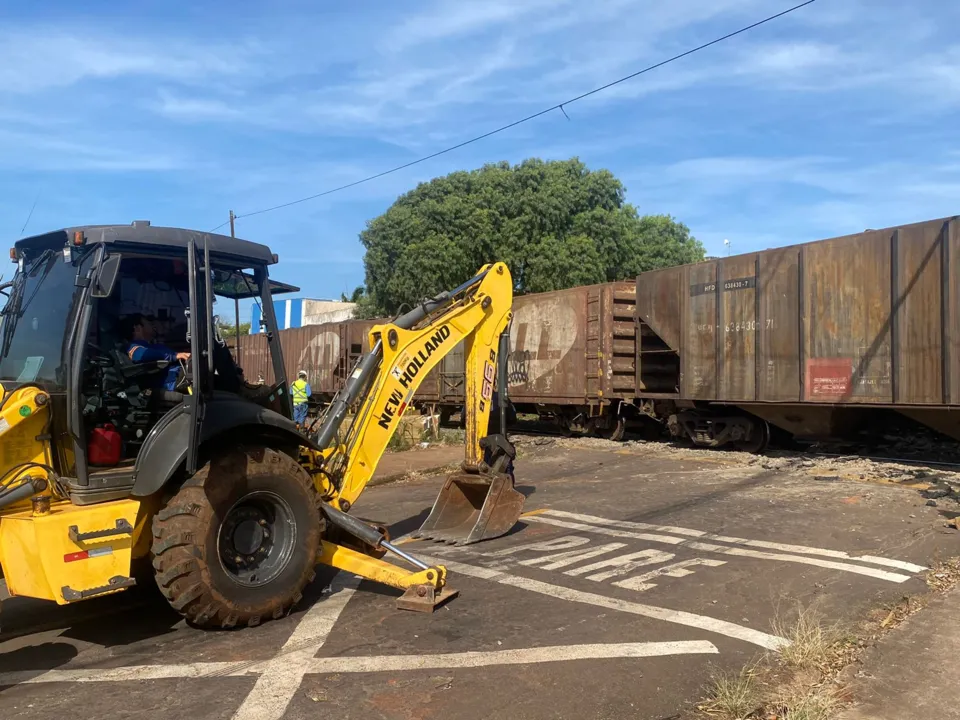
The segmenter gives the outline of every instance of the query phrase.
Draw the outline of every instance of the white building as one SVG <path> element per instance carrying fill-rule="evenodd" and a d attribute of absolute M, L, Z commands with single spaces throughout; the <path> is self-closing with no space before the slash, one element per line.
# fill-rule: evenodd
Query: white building
<path fill-rule="evenodd" d="M 294 298 L 290 299 L 274 300 L 274 307 L 279 329 L 296 328 L 351 319 L 356 303 L 317 299 Z M 260 322 L 261 318 L 261 308 L 255 304 L 252 309 L 250 333 L 257 333 L 261 332 Z"/>

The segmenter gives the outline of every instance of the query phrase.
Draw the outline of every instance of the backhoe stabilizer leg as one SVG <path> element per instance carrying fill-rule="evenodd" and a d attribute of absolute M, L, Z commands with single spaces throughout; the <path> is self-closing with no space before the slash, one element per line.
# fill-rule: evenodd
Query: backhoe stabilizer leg
<path fill-rule="evenodd" d="M 433 566 L 414 572 L 343 546 L 323 540 L 318 557 L 318 562 L 359 576 L 368 580 L 403 590 L 404 594 L 397 601 L 397 608 L 422 612 L 431 612 L 437 607 L 452 599 L 458 595 L 458 591 L 446 587 L 446 568 L 441 565 Z"/>

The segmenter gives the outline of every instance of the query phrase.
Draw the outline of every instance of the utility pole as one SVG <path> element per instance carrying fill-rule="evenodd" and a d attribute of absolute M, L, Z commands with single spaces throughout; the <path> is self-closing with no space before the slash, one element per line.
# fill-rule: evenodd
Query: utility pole
<path fill-rule="evenodd" d="M 240 362 L 240 354 L 241 348 L 240 339 L 239 298 L 235 296 L 235 345 L 236 361 L 239 366 Z M 229 213 L 229 221 L 231 238 L 235 238 L 235 216 L 234 211 L 230 210 Z"/>

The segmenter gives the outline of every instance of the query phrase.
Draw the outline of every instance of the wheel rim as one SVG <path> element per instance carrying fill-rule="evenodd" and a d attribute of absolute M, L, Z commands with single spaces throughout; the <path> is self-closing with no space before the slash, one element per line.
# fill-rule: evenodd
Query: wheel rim
<path fill-rule="evenodd" d="M 286 567 L 291 559 L 296 542 L 296 525 L 290 505 L 281 497 L 272 492 L 258 491 L 243 496 L 229 510 L 219 528 L 217 541 L 220 563 L 224 571 L 235 582 L 246 587 L 260 587 L 273 581 Z"/>
<path fill-rule="evenodd" d="M 736 443 L 736 448 L 743 452 L 747 452 L 756 454 L 761 452 L 767 447 L 770 437 L 770 432 L 768 422 L 760 420 L 754 425 L 754 437 L 749 441 L 743 441 Z"/>
<path fill-rule="evenodd" d="M 624 418 L 618 417 L 612 427 L 608 427 L 602 430 L 600 434 L 604 438 L 610 440 L 618 441 L 622 439 L 625 429 L 625 423 Z"/>

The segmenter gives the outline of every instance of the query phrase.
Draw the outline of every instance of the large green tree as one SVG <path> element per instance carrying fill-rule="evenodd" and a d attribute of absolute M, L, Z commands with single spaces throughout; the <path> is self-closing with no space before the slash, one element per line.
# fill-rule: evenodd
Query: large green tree
<path fill-rule="evenodd" d="M 540 292 L 635 277 L 639 272 L 703 259 L 704 249 L 685 226 L 667 215 L 640 216 L 634 207 L 624 201 L 624 185 L 608 170 L 591 171 L 577 158 L 564 161 L 527 160 L 515 166 L 505 162 L 435 178 L 400 197 L 386 212 L 369 222 L 360 239 L 365 248 L 366 292 L 359 299 L 361 316 L 394 314 L 401 305 L 458 285 L 486 262 L 505 260 L 514 278 L 516 292 Z"/>

